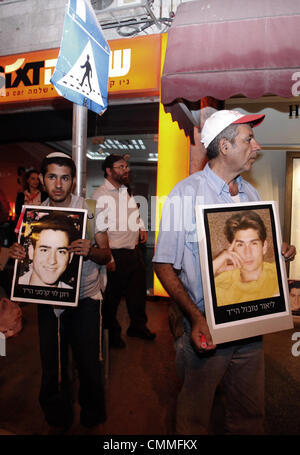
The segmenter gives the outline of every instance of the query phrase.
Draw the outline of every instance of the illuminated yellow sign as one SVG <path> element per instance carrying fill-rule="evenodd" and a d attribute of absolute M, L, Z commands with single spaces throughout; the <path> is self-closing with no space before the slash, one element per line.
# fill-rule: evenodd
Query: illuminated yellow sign
<path fill-rule="evenodd" d="M 181 180 L 185 178 L 189 175 L 189 167 L 190 141 L 179 127 L 177 122 L 173 122 L 170 113 L 166 114 L 163 106 L 160 102 L 159 115 L 158 153 L 159 158 L 157 168 L 157 191 L 156 220 L 155 245 L 157 239 L 162 211 L 164 201 L 173 187 Z M 154 296 L 160 296 L 167 297 L 168 295 L 155 274 L 154 273 L 153 288 Z M 167 35 L 163 35 L 162 42 L 161 70 L 162 72 L 167 42 Z"/>
<path fill-rule="evenodd" d="M 160 66 L 160 56 L 161 34 L 140 37 L 108 41 L 111 51 L 109 75 L 109 97 L 155 96 L 159 94 Z M 5 90 L 1 91 L 0 104 L 8 103 L 49 100 L 61 97 L 50 82 L 57 60 L 59 49 L 45 50 L 0 57 L 0 72 L 5 74 Z"/>
<path fill-rule="evenodd" d="M 161 40 L 161 35 L 151 35 L 147 37 L 138 37 L 126 40 L 122 39 L 109 42 L 111 50 L 111 54 L 109 74 L 109 95 L 116 96 L 146 96 L 159 95 L 160 73 L 160 62 Z"/>

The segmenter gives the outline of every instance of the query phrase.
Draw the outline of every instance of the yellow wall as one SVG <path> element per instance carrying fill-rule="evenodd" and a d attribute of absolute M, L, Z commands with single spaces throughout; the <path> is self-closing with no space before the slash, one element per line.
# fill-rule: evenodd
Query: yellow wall
<path fill-rule="evenodd" d="M 160 102 L 159 115 L 158 144 L 157 188 L 156 221 L 156 226 L 155 243 L 157 238 L 163 203 L 164 198 L 168 195 L 172 188 L 181 180 L 187 177 L 189 174 L 190 140 L 186 137 L 184 132 L 179 127 L 177 123 L 172 121 L 171 115 L 165 113 L 163 105 Z M 167 296 L 167 294 L 154 273 L 154 278 L 153 293 L 157 296 Z M 161 73 L 163 66 L 167 41 L 167 34 L 162 34 L 161 64 Z M 159 201 L 160 197 L 161 203 Z"/>

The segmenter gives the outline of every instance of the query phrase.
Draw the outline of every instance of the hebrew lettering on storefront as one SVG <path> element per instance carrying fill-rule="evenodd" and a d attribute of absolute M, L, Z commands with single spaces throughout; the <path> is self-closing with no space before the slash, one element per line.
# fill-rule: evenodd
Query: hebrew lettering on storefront
<path fill-rule="evenodd" d="M 137 37 L 129 40 L 122 39 L 109 41 L 111 52 L 109 66 L 109 78 L 108 89 L 110 97 L 156 96 L 159 94 L 160 64 L 161 35 L 153 35 L 145 37 Z M 0 104 L 31 101 L 49 100 L 60 97 L 50 81 L 54 71 L 60 49 L 50 49 L 9 56 L 0 57 L 0 75 L 2 74 L 2 83 L 0 87 Z"/>

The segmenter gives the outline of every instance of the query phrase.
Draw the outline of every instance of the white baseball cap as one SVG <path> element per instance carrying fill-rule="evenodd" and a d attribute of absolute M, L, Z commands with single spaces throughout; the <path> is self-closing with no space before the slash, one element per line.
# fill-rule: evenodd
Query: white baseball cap
<path fill-rule="evenodd" d="M 255 126 L 259 125 L 264 119 L 265 115 L 263 114 L 244 115 L 238 111 L 228 110 L 220 110 L 211 115 L 205 122 L 201 132 L 201 141 L 204 145 L 206 149 L 212 140 L 227 127 L 232 124 L 240 124 L 251 123 Z"/>

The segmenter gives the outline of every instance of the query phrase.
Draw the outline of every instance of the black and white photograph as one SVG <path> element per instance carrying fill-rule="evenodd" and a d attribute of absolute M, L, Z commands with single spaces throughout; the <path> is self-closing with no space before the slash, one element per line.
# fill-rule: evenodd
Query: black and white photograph
<path fill-rule="evenodd" d="M 276 204 L 272 201 L 260 203 L 230 204 L 223 207 L 219 205 L 197 207 L 199 243 L 203 286 L 204 290 L 207 319 L 211 325 L 213 336 L 219 342 L 248 337 L 285 329 L 292 327 L 292 321 L 285 267 L 280 254 L 281 236 Z"/>
<path fill-rule="evenodd" d="M 75 240 L 82 238 L 86 226 L 87 209 L 72 209 L 52 207 L 30 206 L 24 206 L 22 222 L 19 233 L 19 243 L 25 247 L 27 257 L 22 261 L 16 260 L 15 264 L 11 296 L 11 300 L 23 302 L 31 302 L 71 306 L 77 306 L 82 263 L 82 257 L 69 252 L 69 245 Z"/>

